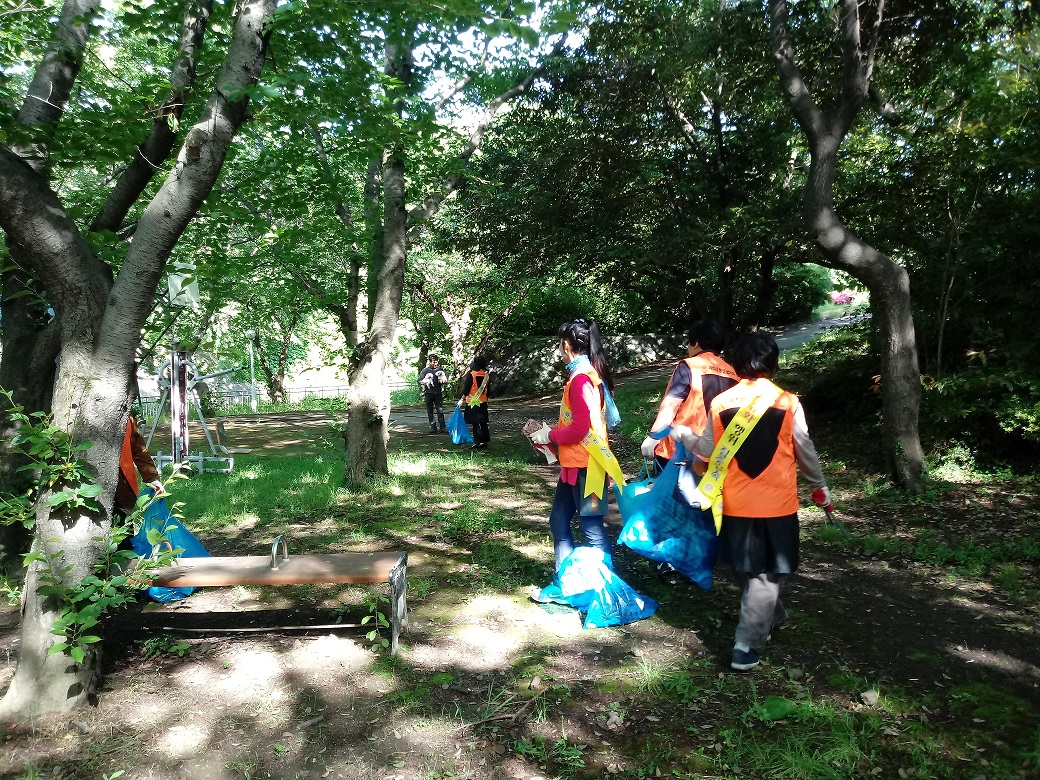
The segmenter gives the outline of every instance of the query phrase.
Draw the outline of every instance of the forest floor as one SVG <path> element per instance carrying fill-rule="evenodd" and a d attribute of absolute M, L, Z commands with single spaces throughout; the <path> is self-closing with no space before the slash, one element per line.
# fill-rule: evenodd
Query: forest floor
<path fill-rule="evenodd" d="M 526 416 L 552 417 L 556 396 L 493 403 L 491 449 L 481 453 L 453 447 L 447 437 L 428 434 L 424 411 L 394 413 L 392 477 L 364 494 L 341 490 L 342 444 L 331 416 L 315 412 L 232 419 L 226 428 L 233 445 L 254 447 L 230 475 L 205 475 L 173 485 L 187 523 L 213 554 L 260 554 L 276 533 L 288 533 L 292 552 L 408 549 L 411 621 L 396 659 L 372 650 L 359 621 L 378 607 L 380 589 L 351 586 L 205 589 L 167 606 L 144 601 L 111 619 L 106 636 L 105 683 L 97 705 L 74 714 L 0 726 L 0 779 L 378 778 L 382 780 L 695 777 L 718 778 L 1034 778 L 1040 776 L 1040 584 L 1037 571 L 1040 488 L 1034 478 L 952 472 L 917 499 L 888 488 L 838 423 L 809 419 L 847 534 L 827 525 L 804 495 L 802 565 L 785 594 L 792 620 L 774 633 L 761 666 L 743 675 L 727 667 L 739 596 L 722 568 L 708 593 L 681 577 L 659 578 L 647 560 L 618 547 L 615 568 L 628 583 L 661 604 L 655 617 L 619 628 L 584 630 L 574 610 L 530 602 L 527 587 L 549 583 L 552 554 L 546 518 L 558 472 L 536 462 L 518 430 Z M 10 680 L 17 648 L 18 610 L 11 606 L 0 612 L 0 689 Z M 668 365 L 627 374 L 620 383 L 659 397 Z M 633 436 L 615 447 L 622 463 L 635 464 L 639 445 Z M 607 524 L 615 538 L 621 525 L 613 508 Z"/>

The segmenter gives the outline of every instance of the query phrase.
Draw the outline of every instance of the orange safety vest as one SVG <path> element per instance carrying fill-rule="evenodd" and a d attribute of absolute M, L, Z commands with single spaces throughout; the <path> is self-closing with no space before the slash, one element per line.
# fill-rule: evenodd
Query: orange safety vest
<path fill-rule="evenodd" d="M 799 506 L 797 490 L 797 471 L 794 447 L 794 413 L 798 406 L 797 396 L 781 389 L 766 379 L 745 380 L 715 398 L 710 407 L 715 445 L 719 443 L 732 416 L 756 397 L 761 396 L 769 400 L 770 405 L 745 441 L 740 446 L 730 464 L 722 489 L 723 512 L 729 516 L 755 518 L 781 517 L 796 513 Z"/>
<path fill-rule="evenodd" d="M 466 400 L 468 401 L 475 397 L 480 389 L 480 385 L 483 379 L 486 375 L 486 371 L 471 371 L 471 387 Z M 488 398 L 486 384 L 483 390 L 480 394 L 479 399 L 480 403 L 487 403 Z"/>
<path fill-rule="evenodd" d="M 589 454 L 581 442 L 570 444 L 558 444 L 558 455 L 561 467 L 570 468 L 587 468 L 589 464 Z M 563 427 L 572 423 L 573 415 L 569 399 L 570 389 L 575 377 L 582 375 L 588 376 L 598 392 L 603 381 L 594 369 L 590 368 L 585 371 L 576 373 L 569 378 L 565 386 L 561 402 L 559 418 L 559 426 Z M 605 442 L 608 438 L 605 417 L 605 399 L 600 391 L 600 406 L 596 409 L 590 410 L 592 428 Z"/>
<path fill-rule="evenodd" d="M 690 392 L 677 409 L 672 425 L 683 425 L 688 427 L 697 435 L 702 435 L 707 424 L 707 411 L 704 400 L 702 379 L 705 374 L 714 375 L 731 379 L 733 386 L 740 380 L 732 367 L 718 355 L 708 352 L 703 352 L 695 356 L 684 359 L 691 372 L 691 383 Z M 656 446 L 654 455 L 669 459 L 675 454 L 675 442 L 669 437 L 665 437 Z M 666 398 L 671 387 L 671 377 L 663 398 Z"/>

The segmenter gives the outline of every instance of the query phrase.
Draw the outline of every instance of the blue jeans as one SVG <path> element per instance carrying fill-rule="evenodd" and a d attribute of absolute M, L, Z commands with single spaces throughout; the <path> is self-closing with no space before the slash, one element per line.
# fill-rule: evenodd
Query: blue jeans
<path fill-rule="evenodd" d="M 590 502 L 595 506 L 606 506 L 606 492 L 596 503 L 582 497 L 585 479 L 584 469 L 577 485 L 569 485 L 560 480 L 557 485 L 549 519 L 550 528 L 553 539 L 556 569 L 559 569 L 561 562 L 573 551 L 574 543 L 571 527 L 571 522 L 575 513 L 584 508 L 588 511 Z M 604 526 L 604 514 L 579 515 L 580 525 L 587 544 L 601 549 L 605 553 L 609 566 L 612 547 Z"/>

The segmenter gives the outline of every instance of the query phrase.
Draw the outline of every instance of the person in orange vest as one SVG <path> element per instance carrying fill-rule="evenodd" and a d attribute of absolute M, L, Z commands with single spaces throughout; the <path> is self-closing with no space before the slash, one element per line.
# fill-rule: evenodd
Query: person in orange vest
<path fill-rule="evenodd" d="M 593 443 L 609 452 L 606 417 L 607 401 L 613 380 L 603 349 L 598 327 L 593 320 L 578 319 L 561 325 L 558 331 L 560 342 L 559 353 L 570 374 L 562 395 L 558 426 L 554 427 L 529 419 L 523 431 L 535 445 L 556 444 L 561 470 L 549 518 L 557 570 L 575 546 L 570 525 L 577 512 L 587 545 L 599 548 L 605 553 L 608 567 L 611 561 L 612 547 L 603 522 L 607 510 L 606 473 L 602 467 L 591 466 L 589 445 Z M 591 491 L 586 489 L 589 479 L 595 480 Z"/>
<path fill-rule="evenodd" d="M 721 486 L 720 560 L 729 563 L 743 594 L 731 658 L 732 669 L 748 670 L 760 664 L 759 653 L 769 638 L 772 627 L 788 619 L 780 594 L 787 578 L 799 566 L 799 535 L 797 469 L 811 486 L 813 503 L 829 512 L 834 508 L 798 397 L 777 387 L 771 380 L 777 371 L 779 350 L 774 338 L 758 331 L 744 336 L 732 352 L 732 364 L 741 382 L 713 399 L 708 420 L 702 436 L 683 425 L 673 426 L 671 436 L 708 460 L 708 471 L 700 487 L 703 492 L 711 479 Z M 716 494 L 709 490 L 708 499 Z"/>
<path fill-rule="evenodd" d="M 687 358 L 679 362 L 672 374 L 651 429 L 651 433 L 658 433 L 674 424 L 686 426 L 699 436 L 703 432 L 706 425 L 711 402 L 717 395 L 739 382 L 735 370 L 720 356 L 725 340 L 725 331 L 716 320 L 699 320 L 691 325 L 688 334 Z M 673 455 L 676 447 L 670 437 L 658 438 L 647 436 L 641 446 L 642 455 L 647 459 L 656 458 L 661 468 Z"/>
<path fill-rule="evenodd" d="M 127 423 L 119 463 L 119 472 L 115 496 L 115 511 L 125 518 L 131 514 L 135 506 L 139 492 L 138 472 L 147 485 L 157 493 L 164 492 L 160 476 L 148 452 L 145 440 L 140 431 L 139 425 L 131 413 Z"/>
<path fill-rule="evenodd" d="M 486 358 L 476 356 L 471 363 L 469 372 L 460 381 L 460 391 L 461 397 L 455 405 L 463 409 L 466 422 L 471 426 L 474 443 L 470 449 L 486 449 L 490 441 L 488 400 L 488 387 L 489 377 Z"/>

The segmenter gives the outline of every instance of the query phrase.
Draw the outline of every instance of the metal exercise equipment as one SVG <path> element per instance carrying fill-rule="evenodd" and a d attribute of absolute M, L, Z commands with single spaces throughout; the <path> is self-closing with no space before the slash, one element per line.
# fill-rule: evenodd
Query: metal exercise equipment
<path fill-rule="evenodd" d="M 243 369 L 247 366 L 238 366 L 202 375 L 197 374 L 197 370 L 186 349 L 176 342 L 172 346 L 170 364 L 160 372 L 159 383 L 162 393 L 154 418 L 151 423 L 146 445 L 149 449 L 161 415 L 169 400 L 171 423 L 171 454 L 157 453 L 152 456 L 160 473 L 167 464 L 187 464 L 200 472 L 232 473 L 234 466 L 234 452 L 245 453 L 246 449 L 230 450 L 221 444 L 219 453 L 201 407 L 196 389 L 198 383 Z M 206 437 L 211 455 L 190 451 L 188 426 L 189 404 L 193 407 Z"/>

